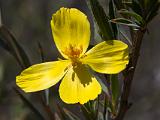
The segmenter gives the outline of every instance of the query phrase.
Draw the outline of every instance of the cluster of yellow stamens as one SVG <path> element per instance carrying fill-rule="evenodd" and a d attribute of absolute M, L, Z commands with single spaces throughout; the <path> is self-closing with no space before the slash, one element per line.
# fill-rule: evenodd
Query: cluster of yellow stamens
<path fill-rule="evenodd" d="M 65 51 L 63 51 L 64 54 L 68 56 L 69 59 L 71 59 L 73 67 L 74 66 L 75 66 L 79 63 L 80 63 L 79 59 L 81 54 L 83 51 L 83 47 L 82 46 L 76 47 L 78 46 L 69 45 L 69 47 L 67 47 Z"/>

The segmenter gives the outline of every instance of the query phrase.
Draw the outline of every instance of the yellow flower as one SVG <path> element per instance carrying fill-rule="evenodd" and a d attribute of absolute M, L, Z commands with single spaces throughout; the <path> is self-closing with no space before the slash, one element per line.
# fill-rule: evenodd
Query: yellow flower
<path fill-rule="evenodd" d="M 65 102 L 70 104 L 77 103 L 84 104 L 90 100 L 94 100 L 101 92 L 101 87 L 99 83 L 89 70 L 91 68 L 97 72 L 102 73 L 113 74 L 118 73 L 124 69 L 128 63 L 128 46 L 124 43 L 118 40 L 113 40 L 102 42 L 97 45 L 91 49 L 87 53 L 86 51 L 88 47 L 90 39 L 90 25 L 88 20 L 85 14 L 78 10 L 74 8 L 68 9 L 70 8 L 62 8 L 52 15 L 51 25 L 54 41 L 61 55 L 66 59 L 57 61 L 43 63 L 34 65 L 24 70 L 20 75 L 16 77 L 16 83 L 20 88 L 26 92 L 33 92 L 42 90 L 47 89 L 59 82 L 62 79 L 59 89 L 60 98 Z"/>

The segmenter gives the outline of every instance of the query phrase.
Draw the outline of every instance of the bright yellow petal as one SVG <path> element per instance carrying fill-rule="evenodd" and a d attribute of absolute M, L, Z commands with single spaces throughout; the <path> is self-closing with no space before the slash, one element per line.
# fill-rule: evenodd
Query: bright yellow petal
<path fill-rule="evenodd" d="M 89 101 L 89 100 L 93 100 L 99 96 L 97 95 L 101 93 L 101 87 L 100 85 L 94 76 L 90 74 L 86 67 L 83 65 L 79 65 L 75 68 L 70 68 L 67 73 L 64 77 L 60 85 L 59 92 L 61 99 L 65 102 L 69 104 L 78 103 L 83 104 Z"/>
<path fill-rule="evenodd" d="M 51 22 L 51 26 L 54 40 L 57 47 L 61 54 L 66 58 L 68 58 L 66 54 L 67 54 L 66 51 L 69 52 L 68 49 L 73 48 L 77 50 L 78 49 L 80 50 L 82 54 L 85 52 L 89 44 L 90 36 L 90 25 L 86 15 L 77 9 L 73 8 L 69 9 L 70 8 L 62 8 L 59 10 L 54 14 L 53 14 Z"/>
<path fill-rule="evenodd" d="M 94 70 L 101 73 L 114 74 L 118 73 L 124 69 L 125 69 L 126 65 L 127 65 L 129 60 L 128 59 L 128 53 L 129 55 L 128 46 L 126 44 L 118 40 L 111 40 L 106 42 L 102 42 L 97 45 L 87 52 L 82 59 L 82 62 L 85 64 L 87 64 Z"/>
<path fill-rule="evenodd" d="M 34 65 L 24 70 L 20 75 L 16 77 L 16 83 L 20 88 L 26 92 L 33 92 L 43 90 L 48 88 L 56 84 L 64 75 L 67 71 L 67 67 L 69 66 L 70 62 L 66 60 L 67 61 L 60 61 L 48 62 Z"/>

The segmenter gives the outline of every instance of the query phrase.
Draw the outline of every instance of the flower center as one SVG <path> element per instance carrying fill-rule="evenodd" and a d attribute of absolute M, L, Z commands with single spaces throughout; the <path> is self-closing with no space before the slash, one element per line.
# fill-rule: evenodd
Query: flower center
<path fill-rule="evenodd" d="M 72 65 L 75 66 L 80 63 L 81 63 L 79 60 L 81 54 L 83 50 L 83 47 L 81 46 L 77 47 L 76 45 L 74 46 L 70 44 L 69 47 L 67 47 L 65 51 L 63 51 L 64 54 L 68 56 L 68 58 L 72 61 Z"/>

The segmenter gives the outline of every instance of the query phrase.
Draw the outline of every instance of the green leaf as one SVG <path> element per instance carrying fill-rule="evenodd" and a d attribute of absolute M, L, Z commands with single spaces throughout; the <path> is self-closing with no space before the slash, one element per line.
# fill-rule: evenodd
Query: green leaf
<path fill-rule="evenodd" d="M 125 4 L 133 10 L 133 11 L 141 16 L 143 15 L 142 8 L 139 2 L 135 0 L 132 0 L 132 1 L 131 5 L 129 2 L 129 4 Z"/>
<path fill-rule="evenodd" d="M 98 1 L 99 0 L 90 0 L 90 3 L 91 9 L 95 19 L 100 31 L 100 36 L 101 34 L 102 39 L 106 40 L 110 40 L 114 38 L 113 35 L 111 27 L 109 21 L 108 23 L 109 19 L 106 15 L 105 12 L 102 7 Z"/>
<path fill-rule="evenodd" d="M 121 15 L 129 17 L 133 17 L 139 24 L 140 26 L 142 24 L 143 26 L 145 22 L 141 16 L 134 12 L 126 10 L 123 9 L 123 10 L 118 11 Z"/>
<path fill-rule="evenodd" d="M 129 8 L 133 8 L 131 9 L 138 14 L 143 18 L 146 23 L 148 23 L 158 14 L 158 10 L 160 6 L 160 1 L 158 0 L 132 0 L 132 4 L 127 6 L 131 7 Z"/>
<path fill-rule="evenodd" d="M 115 18 L 117 19 L 113 19 L 109 21 L 117 24 L 126 25 L 126 26 L 139 28 L 141 26 L 139 26 L 135 23 L 130 20 L 123 18 Z"/>
<path fill-rule="evenodd" d="M 115 11 L 115 6 L 113 0 L 110 0 L 109 3 L 109 15 L 110 19 L 115 19 L 116 9 Z M 117 25 L 118 24 L 112 23 L 111 24 L 114 36 L 114 39 L 117 39 L 118 28 Z"/>
<path fill-rule="evenodd" d="M 6 50 L 13 55 L 18 62 L 19 64 L 23 69 L 30 66 L 31 65 L 28 57 L 25 51 L 24 50 L 16 40 L 9 30 L 5 27 L 2 25 L 0 28 L 0 43 L 2 44 L 1 48 L 2 47 Z"/>
<path fill-rule="evenodd" d="M 117 100 L 119 96 L 119 92 L 120 94 L 119 90 L 120 91 L 118 78 L 118 74 L 111 74 L 110 76 L 111 86 L 112 96 L 112 100 L 114 103 L 112 104 L 116 104 Z"/>

